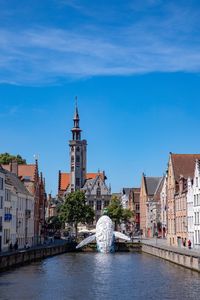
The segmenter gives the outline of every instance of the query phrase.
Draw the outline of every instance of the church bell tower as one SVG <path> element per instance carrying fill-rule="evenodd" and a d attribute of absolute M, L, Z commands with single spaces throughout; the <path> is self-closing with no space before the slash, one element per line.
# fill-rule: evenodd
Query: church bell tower
<path fill-rule="evenodd" d="M 74 125 L 71 131 L 72 133 L 72 140 L 69 141 L 70 151 L 70 176 L 71 174 L 70 183 L 70 192 L 81 189 L 83 186 L 85 182 L 86 178 L 86 161 L 87 145 L 87 141 L 85 140 L 81 140 L 81 134 L 82 130 L 80 129 L 79 124 L 80 120 L 78 110 L 77 101 L 76 101 L 74 117 L 73 119 Z"/>

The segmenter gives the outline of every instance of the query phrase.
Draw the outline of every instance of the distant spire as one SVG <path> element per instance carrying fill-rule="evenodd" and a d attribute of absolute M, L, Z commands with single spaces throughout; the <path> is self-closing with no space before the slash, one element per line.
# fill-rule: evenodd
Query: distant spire
<path fill-rule="evenodd" d="M 77 101 L 77 95 L 75 98 L 75 109 L 74 120 L 79 120 L 78 106 Z"/>
<path fill-rule="evenodd" d="M 75 140 L 81 140 L 81 129 L 79 127 L 79 122 L 80 120 L 78 110 L 77 99 L 77 95 L 75 98 L 75 111 L 73 120 L 74 124 L 74 125 L 71 131 L 72 131 L 72 139 Z"/>

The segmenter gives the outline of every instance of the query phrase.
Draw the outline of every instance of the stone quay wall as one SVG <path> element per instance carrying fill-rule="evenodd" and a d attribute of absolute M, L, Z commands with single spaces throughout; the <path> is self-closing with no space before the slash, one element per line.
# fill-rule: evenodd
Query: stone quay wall
<path fill-rule="evenodd" d="M 175 249 L 165 249 L 164 247 L 142 243 L 142 252 L 150 254 L 166 260 L 176 264 L 187 268 L 192 270 L 200 272 L 200 256 L 192 254 L 186 253 L 184 253 Z"/>
<path fill-rule="evenodd" d="M 63 243 L 61 244 L 54 244 L 47 246 L 43 246 L 31 249 L 15 251 L 7 254 L 1 254 L 0 257 L 0 271 L 4 271 L 7 270 L 12 267 L 15 267 L 30 263 L 39 260 L 49 257 L 67 252 L 70 252 L 75 250 L 75 248 L 76 244 L 72 243 Z"/>

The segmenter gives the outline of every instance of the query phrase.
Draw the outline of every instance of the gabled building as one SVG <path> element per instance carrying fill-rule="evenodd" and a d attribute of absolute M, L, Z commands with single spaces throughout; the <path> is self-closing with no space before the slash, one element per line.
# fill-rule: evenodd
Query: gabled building
<path fill-rule="evenodd" d="M 30 194 L 16 174 L 10 172 L 2 168 L 0 170 L 0 177 L 4 179 L 4 200 L 2 208 L 2 232 L 1 249 L 4 251 L 8 251 L 11 243 L 13 246 L 16 241 L 18 242 L 18 247 L 22 249 L 27 242 L 31 247 L 34 242 L 34 197 Z"/>
<path fill-rule="evenodd" d="M 193 220 L 191 217 L 191 222 L 193 226 L 193 237 L 194 237 L 193 241 L 191 240 L 194 244 L 195 247 L 200 248 L 200 159 L 197 159 L 195 163 L 195 168 L 193 182 L 193 215 L 192 213 Z"/>
<path fill-rule="evenodd" d="M 170 245 L 177 245 L 181 246 L 182 242 L 188 239 L 188 228 L 187 205 L 188 181 L 189 178 L 193 178 L 194 176 L 195 163 L 196 159 L 200 159 L 200 154 L 178 154 L 170 153 L 168 165 L 167 188 L 167 196 L 168 218 L 168 233 L 167 238 Z"/>
<path fill-rule="evenodd" d="M 160 219 L 161 223 L 162 237 L 165 238 L 166 238 L 167 234 L 167 174 L 164 176 L 163 183 L 160 196 L 161 208 L 161 217 Z"/>
<path fill-rule="evenodd" d="M 152 237 L 156 234 L 160 234 L 160 230 L 161 208 L 160 195 L 162 187 L 163 181 L 163 177 L 148 177 L 143 174 L 142 176 L 142 180 L 140 194 L 140 230 L 142 230 L 142 233 L 144 237 Z"/>
<path fill-rule="evenodd" d="M 34 245 L 44 241 L 45 235 L 45 211 L 47 200 L 45 189 L 45 181 L 41 172 L 39 176 L 38 162 L 36 159 L 34 164 L 18 164 L 15 160 L 8 165 L 1 165 L 4 169 L 12 173 L 17 175 L 31 195 L 34 197 Z"/>
<path fill-rule="evenodd" d="M 95 178 L 91 179 L 87 179 L 82 189 L 85 193 L 87 201 L 87 205 L 88 204 L 94 209 L 95 215 L 95 221 L 98 221 L 99 217 L 102 215 L 104 208 L 105 208 L 110 204 L 111 196 L 111 189 L 106 185 L 105 180 L 105 176 L 103 176 L 100 172 Z"/>
<path fill-rule="evenodd" d="M 4 214 L 4 210 L 5 194 L 5 174 L 4 169 L 3 169 L 0 164 L 0 252 L 2 251 L 3 241 L 3 230 Z"/>

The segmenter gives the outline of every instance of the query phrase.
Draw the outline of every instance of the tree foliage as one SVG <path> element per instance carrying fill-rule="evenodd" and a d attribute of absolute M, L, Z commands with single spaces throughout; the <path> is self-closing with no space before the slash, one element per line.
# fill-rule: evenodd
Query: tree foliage
<path fill-rule="evenodd" d="M 87 206 L 84 192 L 78 191 L 76 191 L 66 196 L 64 204 L 60 207 L 60 217 L 62 222 L 72 223 L 75 227 L 75 232 L 77 237 L 77 231 L 78 223 L 82 223 L 87 224 L 93 221 L 94 219 L 94 212 L 92 208 L 88 205 Z"/>
<path fill-rule="evenodd" d="M 20 164 L 26 164 L 26 160 L 21 157 L 21 155 L 19 155 L 19 154 L 15 156 L 16 155 L 12 155 L 8 153 L 3 153 L 1 154 L 0 155 L 0 164 L 8 164 L 12 162 L 13 161 L 17 161 L 19 165 Z"/>
<path fill-rule="evenodd" d="M 53 217 L 49 217 L 46 221 L 47 226 L 47 230 L 53 234 L 53 235 L 62 228 L 62 222 L 59 216 L 51 216 Z"/>
<path fill-rule="evenodd" d="M 117 225 L 121 223 L 122 221 L 127 222 L 132 216 L 132 212 L 128 209 L 123 209 L 122 205 L 119 199 L 115 196 L 113 197 L 112 197 L 110 205 L 107 208 L 108 216 L 112 219 L 115 224 L 115 230 L 117 229 Z"/>

